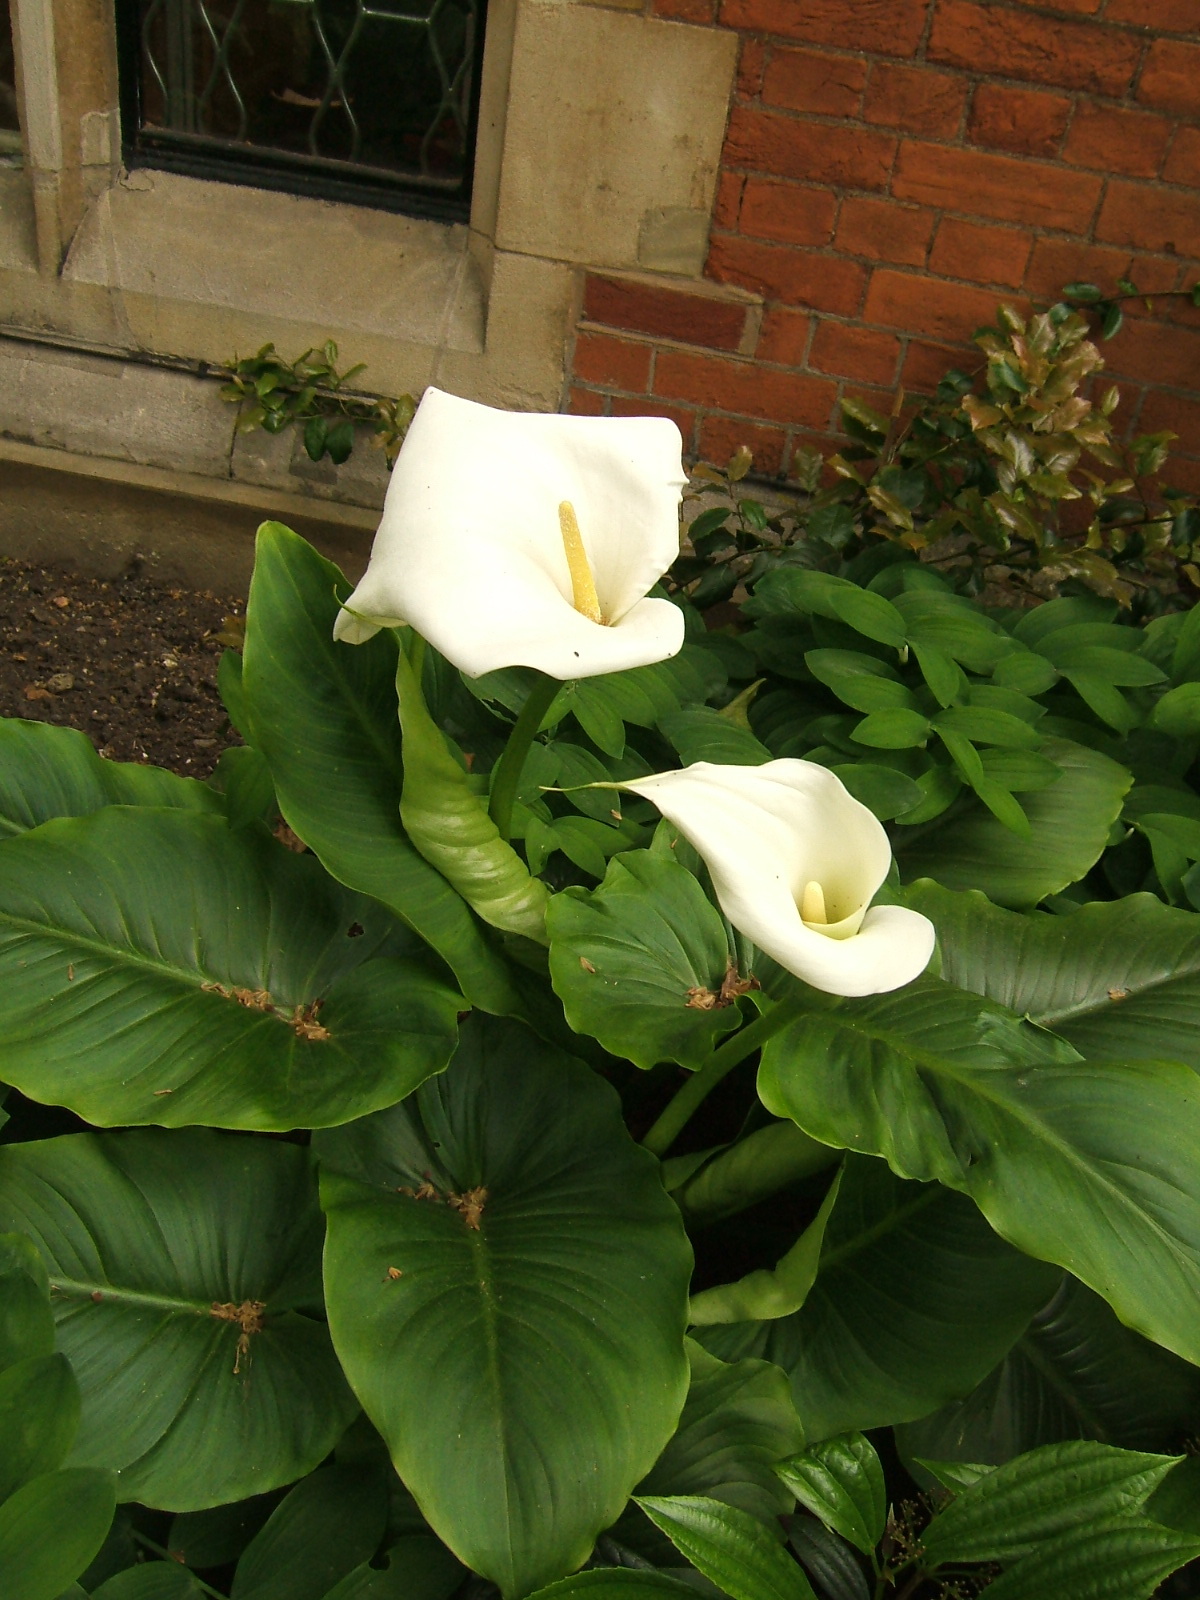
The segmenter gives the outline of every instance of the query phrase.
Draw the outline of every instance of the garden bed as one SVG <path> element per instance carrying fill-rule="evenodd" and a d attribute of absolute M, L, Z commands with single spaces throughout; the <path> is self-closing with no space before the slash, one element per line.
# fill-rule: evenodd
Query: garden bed
<path fill-rule="evenodd" d="M 119 578 L 106 583 L 4 558 L 0 563 L 0 715 L 39 720 L 86 731 L 101 755 L 119 760 L 152 762 L 188 776 L 207 778 L 226 746 L 242 742 L 230 726 L 217 690 L 216 672 L 222 650 L 234 637 L 222 633 L 227 618 L 240 618 L 245 611 L 242 598 L 170 588 L 147 577 L 134 564 Z"/>

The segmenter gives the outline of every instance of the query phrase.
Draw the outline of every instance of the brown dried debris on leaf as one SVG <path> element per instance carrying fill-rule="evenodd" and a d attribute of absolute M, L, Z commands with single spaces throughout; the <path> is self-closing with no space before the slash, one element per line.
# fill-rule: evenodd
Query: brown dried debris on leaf
<path fill-rule="evenodd" d="M 477 1186 L 459 1194 L 449 1190 L 443 1198 L 428 1177 L 418 1187 L 400 1186 L 397 1192 L 416 1200 L 431 1200 L 437 1203 L 444 1203 L 461 1215 L 467 1227 L 473 1231 L 479 1231 L 481 1218 L 488 1195 L 487 1187 Z"/>
<path fill-rule="evenodd" d="M 331 1036 L 330 1031 L 315 1020 L 324 1003 L 320 998 L 305 1005 L 296 1005 L 291 1018 L 291 1025 L 298 1037 L 311 1041 L 318 1042 L 328 1040 Z"/>
<path fill-rule="evenodd" d="M 427 1179 L 414 1189 L 410 1186 L 400 1186 L 397 1192 L 416 1200 L 428 1200 L 439 1201 L 440 1197 L 434 1185 Z"/>
<path fill-rule="evenodd" d="M 246 1008 L 263 1012 L 268 1012 L 274 1009 L 269 992 L 263 989 L 252 990 L 242 986 L 227 986 L 217 982 L 205 982 L 200 985 L 203 992 L 212 992 L 233 1000 Z"/>
<path fill-rule="evenodd" d="M 331 1032 L 316 1020 L 324 1003 L 323 998 L 295 1005 L 290 1012 L 275 1005 L 266 989 L 252 989 L 241 986 L 227 986 L 218 982 L 205 982 L 200 985 L 203 992 L 218 994 L 249 1009 L 272 1014 L 288 1024 L 299 1038 L 312 1042 L 322 1042 L 331 1038 Z"/>
<path fill-rule="evenodd" d="M 447 1203 L 461 1214 L 468 1229 L 479 1231 L 481 1218 L 488 1195 L 486 1187 L 478 1186 L 459 1194 L 450 1193 L 447 1197 Z"/>
<path fill-rule="evenodd" d="M 247 1299 L 239 1304 L 213 1302 L 210 1311 L 212 1318 L 237 1324 L 240 1329 L 233 1372 L 235 1376 L 240 1374 L 242 1360 L 245 1356 L 248 1367 L 251 1352 L 250 1337 L 263 1332 L 266 1303 Z"/>
<path fill-rule="evenodd" d="M 688 989 L 686 1003 L 688 1008 L 701 1010 L 724 1009 L 738 997 L 750 991 L 760 989 L 759 981 L 752 974 L 744 978 L 740 977 L 733 962 L 729 960 L 719 992 L 715 992 L 707 987 L 695 986 Z"/>

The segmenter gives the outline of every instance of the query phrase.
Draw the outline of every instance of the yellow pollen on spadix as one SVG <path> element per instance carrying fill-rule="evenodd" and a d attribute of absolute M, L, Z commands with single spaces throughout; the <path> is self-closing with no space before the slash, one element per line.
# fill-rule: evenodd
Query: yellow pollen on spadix
<path fill-rule="evenodd" d="M 807 883 L 804 889 L 800 909 L 802 921 L 813 924 L 824 925 L 828 924 L 828 919 L 823 889 L 820 883 L 814 880 Z"/>
<path fill-rule="evenodd" d="M 595 584 L 584 546 L 575 510 L 571 502 L 564 499 L 558 509 L 561 532 L 572 584 L 574 610 L 596 623 L 604 624 L 605 620 L 602 614 Z"/>

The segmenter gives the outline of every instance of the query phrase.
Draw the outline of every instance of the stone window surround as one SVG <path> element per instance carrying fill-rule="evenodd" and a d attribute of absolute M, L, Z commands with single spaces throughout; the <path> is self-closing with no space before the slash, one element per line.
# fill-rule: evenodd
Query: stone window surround
<path fill-rule="evenodd" d="M 76 348 L 120 353 L 149 352 L 217 363 L 272 339 L 287 356 L 332 335 L 347 361 L 367 361 L 369 384 L 383 393 L 418 392 L 431 382 L 488 402 L 545 410 L 561 405 L 566 346 L 577 314 L 583 267 L 599 267 L 700 289 L 725 121 L 736 66 L 736 34 L 646 16 L 636 0 L 490 0 L 481 78 L 481 108 L 470 224 L 449 224 L 146 169 L 121 170 L 111 0 L 12 0 L 25 165 L 0 165 L 0 337 L 33 333 Z M 14 431 L 0 413 L 0 435 Z"/>

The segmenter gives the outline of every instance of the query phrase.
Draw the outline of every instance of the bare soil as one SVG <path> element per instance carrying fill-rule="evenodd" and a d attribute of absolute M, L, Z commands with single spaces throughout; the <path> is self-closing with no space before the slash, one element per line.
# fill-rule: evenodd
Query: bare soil
<path fill-rule="evenodd" d="M 223 648 L 236 641 L 245 599 L 167 587 L 143 575 L 136 561 L 115 581 L 99 581 L 0 557 L 0 715 L 40 720 L 86 731 L 101 755 L 118 760 L 152 762 L 188 776 L 207 778 L 225 748 L 241 742 L 230 725 L 217 691 L 217 670 Z"/>

